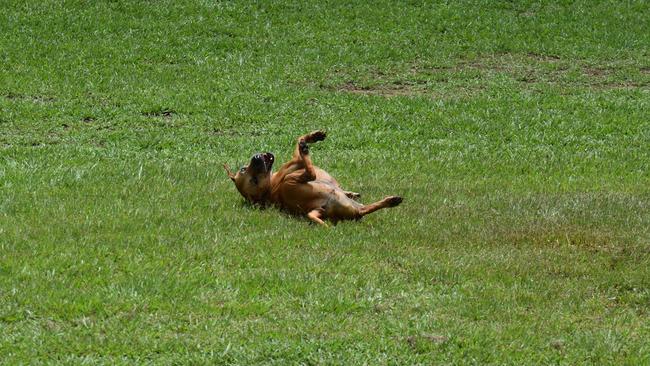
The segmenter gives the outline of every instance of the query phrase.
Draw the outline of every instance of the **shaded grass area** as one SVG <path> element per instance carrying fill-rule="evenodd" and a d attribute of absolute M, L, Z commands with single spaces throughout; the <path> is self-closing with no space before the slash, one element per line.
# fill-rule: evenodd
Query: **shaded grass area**
<path fill-rule="evenodd" d="M 454 364 L 642 364 L 648 362 L 650 286 L 650 212 L 649 35 L 647 2 L 523 2 L 283 3 L 151 2 L 8 2 L 0 16 L 0 190 L 0 353 L 8 363 L 81 363 L 360 364 L 447 363 Z M 273 151 L 280 161 L 288 159 L 296 136 L 319 127 L 327 129 L 329 138 L 311 148 L 316 163 L 369 202 L 394 193 L 406 197 L 403 205 L 327 231 L 273 209 L 261 210 L 245 205 L 221 169 L 221 163 L 245 162 L 256 151 Z"/>

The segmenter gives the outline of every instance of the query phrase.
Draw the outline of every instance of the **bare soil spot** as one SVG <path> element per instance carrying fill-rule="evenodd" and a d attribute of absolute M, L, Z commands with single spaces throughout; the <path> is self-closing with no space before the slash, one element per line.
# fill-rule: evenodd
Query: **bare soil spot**
<path fill-rule="evenodd" d="M 168 109 L 164 108 L 166 109 L 159 109 L 148 111 L 142 112 L 143 116 L 154 117 L 171 118 L 177 113 L 174 109 Z"/>
<path fill-rule="evenodd" d="M 427 340 L 433 343 L 437 344 L 441 344 L 446 342 L 449 338 L 445 336 L 439 335 L 423 335 L 422 337 Z"/>
<path fill-rule="evenodd" d="M 526 243 L 536 245 L 550 245 L 555 246 L 566 245 L 593 252 L 601 252 L 614 253 L 621 250 L 621 246 L 618 239 L 613 233 L 600 230 L 584 228 L 579 226 L 556 224 L 546 224 L 541 223 L 538 225 L 531 225 L 516 229 L 507 229 L 497 230 L 495 237 L 496 240 L 512 243 Z"/>
<path fill-rule="evenodd" d="M 562 59 L 558 56 L 554 55 L 544 55 L 532 52 L 530 52 L 526 55 L 530 58 L 537 61 L 548 62 L 556 62 L 561 60 Z"/>
<path fill-rule="evenodd" d="M 621 82 L 605 82 L 598 84 L 595 83 L 590 85 L 593 89 L 604 90 L 629 89 L 635 89 L 646 88 L 650 85 L 646 83 L 627 81 L 623 81 Z"/>
<path fill-rule="evenodd" d="M 565 347 L 565 343 L 563 340 L 557 339 L 550 342 L 550 347 L 558 351 L 563 351 Z"/>
<path fill-rule="evenodd" d="M 414 335 L 406 337 L 406 342 L 413 351 L 420 352 L 425 352 L 429 350 L 432 346 L 441 345 L 447 342 L 449 338 L 445 336 L 439 335 L 424 334 L 422 335 Z"/>
<path fill-rule="evenodd" d="M 96 130 L 99 131 L 111 131 L 115 129 L 113 125 L 111 124 L 106 124 L 104 125 L 100 125 L 96 127 Z"/>
<path fill-rule="evenodd" d="M 417 62 L 408 68 L 391 72 L 379 70 L 372 70 L 356 75 L 346 74 L 341 70 L 336 70 L 337 79 L 347 80 L 335 86 L 320 86 L 325 89 L 363 95 L 373 95 L 386 97 L 431 95 L 436 96 L 467 96 L 484 89 L 484 84 L 492 79 L 506 77 L 521 83 L 523 88 L 537 89 L 546 85 L 563 86 L 581 88 L 590 88 L 599 90 L 640 88 L 649 86 L 647 82 L 630 79 L 616 73 L 616 68 L 610 65 L 604 66 L 596 66 L 564 59 L 556 55 L 547 55 L 530 52 L 526 54 L 506 54 L 490 55 L 459 61 L 450 65 L 428 65 Z M 648 73 L 650 68 L 640 69 L 642 73 Z"/>
<path fill-rule="evenodd" d="M 594 77 L 603 77 L 608 75 L 612 73 L 612 70 L 602 68 L 588 67 L 583 67 L 583 73 L 589 76 Z"/>
<path fill-rule="evenodd" d="M 54 102 L 56 101 L 56 98 L 50 96 L 42 95 L 29 95 L 17 93 L 9 92 L 4 95 L 4 98 L 10 100 L 20 100 L 25 101 L 42 104 Z"/>
<path fill-rule="evenodd" d="M 357 86 L 354 82 L 349 82 L 342 85 L 338 88 L 339 91 L 343 91 L 355 94 L 368 95 L 375 95 L 387 97 L 402 96 L 412 96 L 425 94 L 426 90 L 419 86 L 400 82 L 395 82 L 371 87 L 369 86 Z"/>
<path fill-rule="evenodd" d="M 31 147 L 38 148 L 49 146 L 57 145 L 61 142 L 58 140 L 53 138 L 49 140 L 29 140 L 17 143 L 14 145 Z"/>
<path fill-rule="evenodd" d="M 266 130 L 260 129 L 249 131 L 242 131 L 231 128 L 225 128 L 227 129 L 219 128 L 212 128 L 210 134 L 217 136 L 231 137 L 246 136 L 250 136 L 254 137 L 261 136 L 266 134 Z"/>

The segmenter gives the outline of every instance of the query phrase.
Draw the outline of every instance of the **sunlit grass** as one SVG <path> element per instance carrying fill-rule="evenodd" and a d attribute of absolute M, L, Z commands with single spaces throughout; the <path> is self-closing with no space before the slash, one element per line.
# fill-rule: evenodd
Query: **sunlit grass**
<path fill-rule="evenodd" d="M 119 2 L 9 2 L 0 13 L 0 328 L 0 360 L 9 364 L 191 364 L 644 364 L 650 361 L 648 314 L 650 303 L 650 116 L 647 2 L 556 2 L 305 3 Z M 273 151 L 280 162 L 289 159 L 296 136 L 315 129 L 327 129 L 328 139 L 312 147 L 313 160 L 368 203 L 394 193 L 405 197 L 403 205 L 325 230 L 274 209 L 261 210 L 245 204 L 222 170 L 221 163 L 237 166 L 258 151 Z"/>

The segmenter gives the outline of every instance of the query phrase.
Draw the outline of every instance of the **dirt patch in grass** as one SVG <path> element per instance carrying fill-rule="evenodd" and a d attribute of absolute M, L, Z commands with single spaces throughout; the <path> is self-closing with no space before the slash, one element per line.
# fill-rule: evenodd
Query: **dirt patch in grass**
<path fill-rule="evenodd" d="M 377 95 L 386 97 L 405 96 L 409 96 L 425 94 L 426 90 L 423 88 L 419 88 L 416 86 L 401 82 L 396 82 L 378 85 L 376 86 L 360 86 L 352 82 L 347 82 L 337 88 L 337 90 L 355 94 L 368 95 Z"/>
<path fill-rule="evenodd" d="M 587 88 L 599 90 L 644 88 L 650 86 L 650 81 L 643 77 L 648 74 L 647 68 L 639 68 L 635 71 L 631 66 L 594 65 L 563 59 L 555 55 L 545 55 L 533 53 L 523 55 L 505 54 L 484 56 L 445 65 L 429 65 L 422 63 L 416 63 L 407 68 L 398 68 L 392 71 L 371 69 L 365 72 L 347 74 L 340 70 L 333 73 L 332 80 L 344 80 L 326 83 L 320 87 L 329 90 L 361 95 L 370 95 L 386 97 L 411 96 L 430 96 L 436 98 L 465 97 L 489 88 L 489 84 L 509 79 L 521 84 L 521 88 L 538 90 L 546 86 L 567 87 L 580 89 Z M 642 77 L 633 77 L 635 73 Z"/>
<path fill-rule="evenodd" d="M 418 353 L 424 353 L 432 351 L 436 348 L 434 347 L 447 343 L 449 340 L 448 336 L 424 334 L 423 335 L 411 336 L 406 337 L 405 340 L 409 347 L 414 351 Z"/>
<path fill-rule="evenodd" d="M 56 101 L 56 98 L 51 96 L 41 95 L 29 95 L 11 92 L 8 92 L 3 95 L 4 98 L 8 100 L 18 100 L 31 102 L 41 104 L 51 103 Z"/>
<path fill-rule="evenodd" d="M 556 62 L 561 60 L 562 59 L 558 56 L 554 55 L 545 55 L 532 52 L 529 52 L 527 55 L 528 58 L 543 62 Z"/>
<path fill-rule="evenodd" d="M 400 78 L 400 79 L 388 81 L 373 81 L 369 84 L 363 81 L 348 81 L 336 86 L 321 87 L 327 90 L 367 96 L 379 96 L 387 98 L 398 97 L 426 97 L 434 99 L 449 99 L 466 97 L 474 94 L 484 88 L 480 86 L 466 86 L 460 85 L 441 89 L 430 85 L 430 81 L 406 78 Z M 446 81 L 438 79 L 437 82 L 443 83 Z"/>
<path fill-rule="evenodd" d="M 584 228 L 580 226 L 566 224 L 566 225 L 559 224 L 549 225 L 539 224 L 541 225 L 531 225 L 519 228 L 497 230 L 495 239 L 506 242 L 513 243 L 527 243 L 537 245 L 566 245 L 594 252 L 613 252 L 621 249 L 616 237 L 613 233 L 591 229 Z"/>
<path fill-rule="evenodd" d="M 242 130 L 237 129 L 233 128 L 213 128 L 207 132 L 213 136 L 232 137 L 237 137 L 246 136 L 255 137 L 264 135 L 268 134 L 268 131 L 264 129 Z"/>
<path fill-rule="evenodd" d="M 164 108 L 162 109 L 156 109 L 142 112 L 142 115 L 149 117 L 154 117 L 171 118 L 177 113 L 175 110 L 171 109 Z"/>
<path fill-rule="evenodd" d="M 6 142 L 4 146 L 17 146 L 37 148 L 41 148 L 43 147 L 57 145 L 61 143 L 61 141 L 57 139 L 53 138 L 48 140 L 42 139 L 36 139 L 20 141 L 17 141 L 13 143 Z"/>
<path fill-rule="evenodd" d="M 612 70 L 603 68 L 599 68 L 587 66 L 582 68 L 583 73 L 588 76 L 596 78 L 606 76 L 612 73 Z"/>

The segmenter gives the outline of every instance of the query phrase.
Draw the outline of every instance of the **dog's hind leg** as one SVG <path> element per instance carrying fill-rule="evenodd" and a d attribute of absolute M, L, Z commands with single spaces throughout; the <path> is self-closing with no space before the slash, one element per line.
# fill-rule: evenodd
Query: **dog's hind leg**
<path fill-rule="evenodd" d="M 360 216 L 364 216 L 380 209 L 398 206 L 402 202 L 402 198 L 398 196 L 390 196 L 385 198 L 380 201 L 367 205 L 362 206 L 358 211 Z"/>

